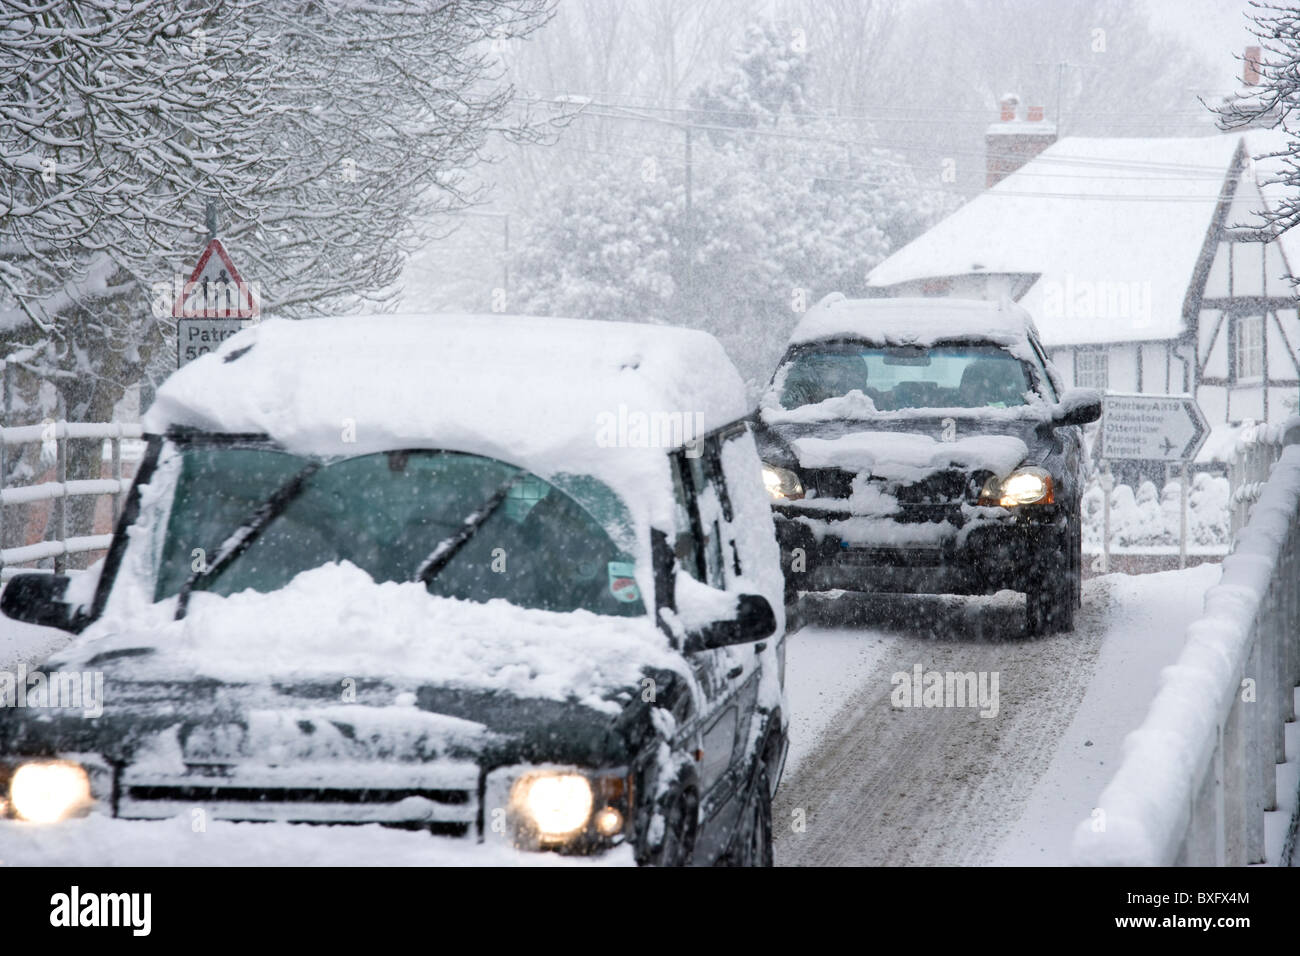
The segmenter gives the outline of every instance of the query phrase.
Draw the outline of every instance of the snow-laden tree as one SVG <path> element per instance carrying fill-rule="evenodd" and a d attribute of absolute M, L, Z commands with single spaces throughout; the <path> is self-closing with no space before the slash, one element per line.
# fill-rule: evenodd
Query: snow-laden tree
<path fill-rule="evenodd" d="M 602 154 L 568 166 L 563 177 L 545 190 L 525 228 L 525 239 L 513 261 L 513 311 L 688 324 L 717 334 L 749 380 L 756 384 L 770 372 L 791 329 L 803 311 L 828 291 L 861 292 L 868 270 L 951 207 L 949 199 L 917 182 L 913 169 L 896 154 L 861 143 L 853 127 L 832 118 L 811 118 L 798 106 L 810 66 L 780 38 L 789 35 L 785 26 L 764 22 L 749 29 L 731 61 L 693 95 L 689 117 L 659 127 L 674 153 L 648 145 L 644 155 L 614 159 Z M 685 162 L 675 148 L 689 128 L 692 139 L 689 198 Z"/>
<path fill-rule="evenodd" d="M 784 112 L 800 114 L 809 111 L 805 93 L 810 81 L 810 68 L 805 45 L 792 42 L 792 31 L 788 24 L 765 18 L 748 25 L 741 43 L 718 77 L 706 83 L 691 95 L 691 104 L 706 121 L 716 125 L 747 127 L 776 124 Z"/>
<path fill-rule="evenodd" d="M 551 0 L 367 0 L 7 0 L 0 8 L 0 349 L 29 348 L 23 369 L 56 387 L 69 419 L 106 420 L 126 387 L 140 379 L 152 359 L 165 365 L 172 353 L 173 322 L 156 314 L 151 288 L 188 272 L 205 239 L 205 208 L 215 203 L 221 234 L 248 280 L 260 284 L 264 313 L 297 316 L 384 298 L 416 236 L 415 226 L 475 200 L 462 181 L 494 131 L 529 137 L 537 129 L 506 113 L 513 90 L 499 82 L 495 47 L 544 23 Z M 99 449 L 87 448 L 69 467 L 78 476 L 97 473 Z M 89 518 L 85 507 L 74 514 L 74 528 Z"/>
<path fill-rule="evenodd" d="M 554 184 L 540 199 L 538 215 L 526 226 L 527 236 L 512 261 L 516 290 L 507 306 L 511 311 L 620 320 L 661 320 L 676 296 L 674 232 L 680 227 L 682 195 L 680 180 L 672 181 L 650 166 L 641 169 L 595 159 L 570 167 L 570 175 Z"/>

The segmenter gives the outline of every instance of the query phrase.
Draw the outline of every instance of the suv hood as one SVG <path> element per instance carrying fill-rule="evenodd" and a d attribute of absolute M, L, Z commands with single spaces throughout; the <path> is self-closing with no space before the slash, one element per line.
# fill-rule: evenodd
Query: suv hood
<path fill-rule="evenodd" d="M 766 462 L 799 469 L 837 468 L 900 481 L 915 481 L 936 470 L 955 467 L 970 473 L 984 470 L 1002 475 L 1025 463 L 1042 462 L 1056 442 L 1044 419 L 1031 413 L 1010 414 L 1000 408 L 995 415 L 949 416 L 940 414 L 869 420 L 843 419 L 828 421 L 779 422 L 765 425 L 759 432 L 760 453 Z"/>

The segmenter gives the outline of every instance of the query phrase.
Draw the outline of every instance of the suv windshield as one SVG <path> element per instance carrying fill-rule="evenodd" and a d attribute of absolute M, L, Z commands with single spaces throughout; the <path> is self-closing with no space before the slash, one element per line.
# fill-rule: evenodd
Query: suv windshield
<path fill-rule="evenodd" d="M 815 404 L 857 391 L 869 398 L 877 411 L 929 408 L 964 408 L 1025 406 L 1033 381 L 1024 363 L 997 345 L 939 345 L 928 347 L 881 347 L 842 343 L 816 346 L 796 352 L 787 362 L 779 401 L 786 410 Z"/>
<path fill-rule="evenodd" d="M 155 590 L 155 601 L 174 596 L 187 587 L 227 595 L 249 588 L 268 593 L 286 585 L 298 573 L 332 562 L 350 561 L 380 582 L 425 580 L 432 594 L 484 602 L 498 597 L 519 606 L 557 611 L 583 610 L 631 617 L 646 613 L 634 583 L 632 559 L 575 498 L 535 475 L 494 459 L 445 451 L 394 451 L 326 462 L 268 449 L 200 444 L 182 447 L 182 466 L 170 511 Z M 583 500 L 602 516 L 617 513 L 622 505 L 611 490 L 590 479 L 580 482 Z M 221 557 L 243 535 L 243 548 Z"/>

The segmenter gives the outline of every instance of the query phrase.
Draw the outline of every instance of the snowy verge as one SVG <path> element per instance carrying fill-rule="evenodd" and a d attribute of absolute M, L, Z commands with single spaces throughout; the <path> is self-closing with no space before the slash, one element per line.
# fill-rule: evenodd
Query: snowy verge
<path fill-rule="evenodd" d="M 1244 747 L 1249 752 L 1252 732 L 1273 734 L 1272 719 L 1283 711 L 1276 703 L 1277 693 L 1285 691 L 1283 675 L 1274 675 L 1273 687 L 1265 684 L 1269 669 L 1250 665 L 1256 651 L 1264 661 L 1277 653 L 1271 642 L 1300 638 L 1299 622 L 1282 623 L 1280 613 L 1272 620 L 1267 597 L 1286 557 L 1294 564 L 1295 554 L 1285 555 L 1289 533 L 1291 549 L 1296 547 L 1295 527 L 1300 517 L 1300 445 L 1284 451 L 1231 555 L 1224 560 L 1221 581 L 1207 593 L 1204 614 L 1188 628 L 1186 645 L 1177 663 L 1165 671 L 1160 688 L 1141 727 L 1125 739 L 1123 764 L 1102 792 L 1094 813 L 1075 828 L 1073 862 L 1084 865 L 1169 865 L 1189 859 L 1196 847 L 1217 842 L 1202 832 L 1206 792 L 1212 808 L 1216 795 L 1211 774 L 1221 747 L 1228 769 L 1223 775 L 1223 798 L 1243 802 L 1246 814 L 1256 805 L 1258 774 L 1243 782 L 1235 771 L 1243 741 L 1226 739 L 1222 729 L 1231 722 L 1245 726 Z M 1243 706 L 1269 708 L 1255 718 L 1239 709 L 1245 680 L 1258 681 L 1258 701 Z M 1281 587 L 1294 587 L 1294 581 L 1283 581 Z"/>

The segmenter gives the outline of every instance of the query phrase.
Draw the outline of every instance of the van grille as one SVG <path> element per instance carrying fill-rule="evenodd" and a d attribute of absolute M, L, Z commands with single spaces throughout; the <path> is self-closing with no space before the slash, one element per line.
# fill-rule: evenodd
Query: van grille
<path fill-rule="evenodd" d="M 478 821 L 478 767 L 432 767 L 426 774 L 416 767 L 408 773 L 376 773 L 381 777 L 405 776 L 408 780 L 379 782 L 373 787 L 311 785 L 297 779 L 289 786 L 284 778 L 304 776 L 286 768 L 228 768 L 228 779 L 212 780 L 213 766 L 190 768 L 207 779 L 198 780 L 191 774 L 160 775 L 126 769 L 117 809 L 119 818 L 158 819 L 181 815 L 202 807 L 216 820 L 348 824 L 378 823 L 418 826 L 442 835 L 467 836 Z"/>

